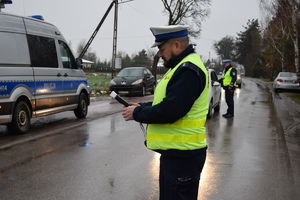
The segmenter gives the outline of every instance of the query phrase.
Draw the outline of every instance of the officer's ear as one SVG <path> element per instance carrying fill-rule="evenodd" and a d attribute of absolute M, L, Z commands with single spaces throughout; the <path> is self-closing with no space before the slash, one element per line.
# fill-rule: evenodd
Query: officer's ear
<path fill-rule="evenodd" d="M 180 45 L 180 42 L 179 41 L 175 41 L 174 44 L 177 49 Z"/>
<path fill-rule="evenodd" d="M 182 53 L 180 52 L 184 49 L 182 43 L 178 41 L 174 41 L 174 42 L 173 46 L 175 50 L 177 53 Z"/>

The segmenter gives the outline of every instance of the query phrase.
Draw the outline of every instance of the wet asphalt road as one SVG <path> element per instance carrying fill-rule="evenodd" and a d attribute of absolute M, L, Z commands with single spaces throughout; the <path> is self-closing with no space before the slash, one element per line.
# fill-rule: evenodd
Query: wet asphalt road
<path fill-rule="evenodd" d="M 137 122 L 125 122 L 119 112 L 122 106 L 112 100 L 95 102 L 91 105 L 88 117 L 82 120 L 77 120 L 71 111 L 35 120 L 31 131 L 27 134 L 19 136 L 7 136 L 5 127 L 0 126 L 0 199 L 6 200 L 31 199 L 54 199 L 67 200 L 71 199 L 102 200 L 151 200 L 158 199 L 158 177 L 159 155 L 145 148 L 143 144 L 144 136 Z M 300 146 L 299 107 L 288 99 L 282 94 L 273 94 L 268 86 L 258 80 L 245 78 L 241 89 L 236 89 L 235 102 L 235 119 L 223 119 L 220 114 L 225 113 L 226 107 L 223 99 L 220 113 L 214 113 L 213 118 L 207 121 L 208 156 L 202 175 L 199 192 L 199 200 L 243 200 L 262 199 L 289 200 L 300 199 L 300 166 Z M 144 99 L 152 99 L 152 95 L 148 95 Z M 129 101 L 139 101 L 134 98 Z"/>
<path fill-rule="evenodd" d="M 235 103 L 235 118 L 232 120 L 224 120 L 219 114 L 211 120 L 207 122 L 209 146 L 209 151 L 207 162 L 203 173 L 200 192 L 204 195 L 199 199 L 233 199 L 237 200 L 252 199 L 290 199 L 288 200 L 300 199 L 299 193 L 300 179 L 300 148 L 299 131 L 295 130 L 293 134 L 293 143 L 288 142 L 283 128 L 281 124 L 281 120 L 293 121 L 291 118 L 280 119 L 283 115 L 279 109 L 275 109 L 274 105 L 282 104 L 282 94 L 276 95 L 270 92 L 270 88 L 254 79 L 244 79 L 244 83 L 241 90 L 236 90 Z M 222 107 L 223 113 L 226 107 L 224 103 Z"/>

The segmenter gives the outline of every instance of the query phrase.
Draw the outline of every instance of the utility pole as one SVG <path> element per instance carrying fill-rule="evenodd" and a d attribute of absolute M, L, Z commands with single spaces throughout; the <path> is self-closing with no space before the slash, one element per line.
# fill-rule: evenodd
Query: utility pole
<path fill-rule="evenodd" d="M 113 77 L 115 68 L 115 64 L 117 47 L 117 34 L 118 16 L 118 4 L 119 4 L 118 0 L 112 0 L 111 4 L 110 5 L 102 19 L 95 30 L 91 37 L 82 51 L 79 56 L 79 58 L 82 58 L 86 52 L 93 40 L 97 34 L 99 30 L 106 18 L 113 6 L 114 3 L 115 5 L 115 11 L 114 20 L 113 39 L 113 45 L 112 60 L 111 64 L 112 72 L 112 79 Z M 120 3 L 126 3 L 134 0 L 127 0 Z M 3 1 L 5 0 L 0 0 L 0 2 Z"/>
<path fill-rule="evenodd" d="M 78 57 L 81 58 L 83 58 L 84 54 L 88 51 L 87 50 L 96 36 L 100 28 L 105 20 L 111 9 L 113 7 L 114 1 L 110 4 L 110 5 L 103 17 L 96 28 L 94 32 L 87 43 Z"/>
<path fill-rule="evenodd" d="M 112 78 L 114 77 L 115 67 L 116 54 L 117 48 L 117 36 L 118 20 L 118 0 L 114 0 L 115 2 L 115 8 L 114 21 L 113 38 L 113 44 L 112 61 Z"/>

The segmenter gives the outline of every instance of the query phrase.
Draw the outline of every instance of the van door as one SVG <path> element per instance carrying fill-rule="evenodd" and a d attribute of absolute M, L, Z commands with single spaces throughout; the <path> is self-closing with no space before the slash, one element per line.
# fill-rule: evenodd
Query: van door
<path fill-rule="evenodd" d="M 63 79 L 64 95 L 63 103 L 68 106 L 76 108 L 78 104 L 78 100 L 80 93 L 80 89 L 81 85 L 85 85 L 83 86 L 86 87 L 87 83 L 86 77 L 82 69 L 81 69 L 77 67 L 75 59 L 68 46 L 64 41 L 59 40 L 58 43 L 59 43 L 61 60 L 62 70 Z"/>
<path fill-rule="evenodd" d="M 56 48 L 55 44 L 55 40 L 52 38 L 34 35 L 27 35 L 29 49 L 30 51 L 31 66 L 33 67 L 35 85 L 36 89 L 35 93 L 36 103 L 34 115 L 37 116 L 41 116 L 45 114 L 54 113 L 58 108 L 58 107 L 63 105 L 63 82 L 62 80 L 63 76 L 62 72 L 59 68 Z"/>

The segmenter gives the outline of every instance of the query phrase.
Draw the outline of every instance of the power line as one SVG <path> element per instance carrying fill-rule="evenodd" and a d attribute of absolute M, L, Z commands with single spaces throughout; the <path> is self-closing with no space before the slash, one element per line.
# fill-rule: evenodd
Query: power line
<path fill-rule="evenodd" d="M 138 13 L 145 18 L 145 20 L 151 21 L 152 23 L 157 24 L 161 23 L 161 21 L 160 14 L 154 14 L 157 13 L 157 10 L 154 10 L 149 7 L 144 3 L 140 2 L 142 1 L 135 0 L 134 3 L 130 4 L 126 4 L 127 6 L 133 10 L 134 10 L 134 12 Z M 163 7 L 161 7 L 161 12 L 162 14 Z M 149 2 L 148 0 L 147 2 Z"/>

